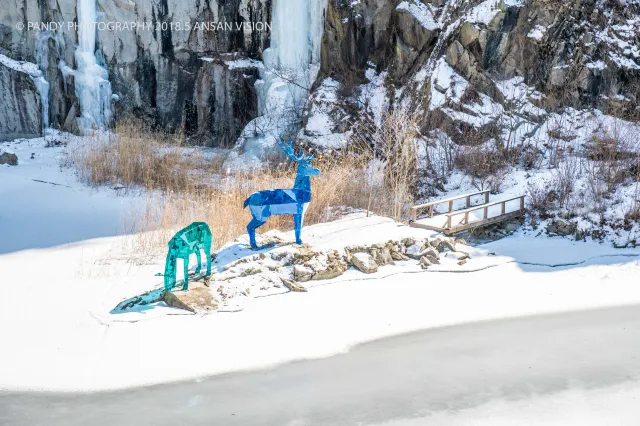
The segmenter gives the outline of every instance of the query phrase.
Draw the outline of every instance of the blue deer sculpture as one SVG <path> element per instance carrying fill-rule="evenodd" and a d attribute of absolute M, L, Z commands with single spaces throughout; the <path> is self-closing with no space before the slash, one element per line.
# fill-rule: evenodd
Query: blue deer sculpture
<path fill-rule="evenodd" d="M 301 230 L 305 212 L 311 200 L 311 187 L 310 176 L 320 176 L 320 171 L 310 166 L 313 156 L 295 155 L 291 142 L 285 144 L 280 140 L 279 145 L 287 157 L 298 164 L 294 187 L 290 189 L 283 189 L 267 190 L 254 193 L 245 200 L 244 209 L 248 206 L 253 218 L 246 228 L 249 234 L 251 247 L 254 251 L 259 249 L 256 243 L 256 229 L 263 225 L 271 215 L 293 215 L 295 229 L 296 243 L 301 245 Z"/>

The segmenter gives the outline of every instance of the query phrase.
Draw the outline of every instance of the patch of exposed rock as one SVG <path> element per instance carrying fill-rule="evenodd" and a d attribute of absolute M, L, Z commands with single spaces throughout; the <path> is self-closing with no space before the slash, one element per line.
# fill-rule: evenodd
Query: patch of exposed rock
<path fill-rule="evenodd" d="M 4 165 L 17 166 L 18 164 L 18 157 L 14 154 L 6 152 L 5 152 L 1 154 L 0 155 L 0 165 Z"/>
<path fill-rule="evenodd" d="M 218 307 L 218 303 L 214 297 L 208 286 L 200 282 L 191 282 L 188 290 L 179 290 L 171 292 L 164 292 L 163 297 L 163 301 L 169 306 L 185 310 L 196 313 L 203 313 L 217 311 Z"/>
<path fill-rule="evenodd" d="M 342 275 L 351 267 L 363 273 L 370 274 L 378 272 L 380 268 L 386 265 L 393 265 L 400 261 L 418 262 L 423 269 L 440 264 L 441 256 L 452 257 L 460 265 L 465 263 L 470 255 L 456 249 L 456 244 L 465 241 L 439 237 L 433 240 L 408 238 L 369 245 L 357 246 L 348 246 L 343 249 L 314 249 L 306 243 L 300 246 L 284 245 L 267 252 L 253 254 L 216 267 L 211 277 L 204 281 L 193 280 L 188 291 L 179 290 L 168 292 L 157 290 L 151 294 L 138 296 L 121 303 L 116 309 L 121 312 L 139 305 L 147 305 L 161 300 L 170 306 L 198 313 L 205 313 L 217 311 L 236 311 L 242 309 L 242 301 L 248 298 L 291 292 L 304 292 L 317 281 L 334 279 Z"/>

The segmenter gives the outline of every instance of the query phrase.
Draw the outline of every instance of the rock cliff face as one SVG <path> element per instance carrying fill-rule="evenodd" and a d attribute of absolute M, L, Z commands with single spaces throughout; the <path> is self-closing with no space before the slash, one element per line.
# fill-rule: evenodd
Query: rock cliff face
<path fill-rule="evenodd" d="M 471 130 L 487 138 L 498 130 L 500 117 L 508 113 L 521 115 L 523 121 L 535 124 L 541 114 L 563 107 L 597 108 L 619 116 L 639 117 L 640 80 L 640 2 L 633 0 L 575 0 L 562 2 L 546 0 L 493 0 L 475 1 L 453 0 L 364 0 L 356 2 L 330 0 L 326 19 L 321 79 L 330 77 L 332 84 L 340 84 L 343 96 L 335 102 L 324 133 L 341 132 L 339 124 L 346 120 L 359 121 L 362 108 L 375 118 L 381 109 L 402 107 L 418 115 L 424 131 L 436 128 L 444 129 L 460 143 Z M 318 107 L 317 96 L 312 96 L 301 136 L 322 145 L 322 137 L 316 137 L 308 122 Z M 323 84 L 316 84 L 316 91 L 323 90 Z"/>
<path fill-rule="evenodd" d="M 321 68 L 306 105 L 300 136 L 319 145 L 335 146 L 352 123 L 367 119 L 377 120 L 387 108 L 406 108 L 418 116 L 424 132 L 440 127 L 461 143 L 470 132 L 488 136 L 499 130 L 501 117 L 513 111 L 534 127 L 541 114 L 563 107 L 598 108 L 624 117 L 637 117 L 640 88 L 640 0 L 328 0 L 323 36 Z M 233 146 L 245 125 L 257 115 L 258 96 L 255 89 L 262 51 L 269 46 L 270 31 L 244 25 L 241 30 L 214 31 L 193 26 L 198 22 L 271 22 L 272 0 L 97 0 L 101 22 L 146 22 L 151 28 L 128 31 L 98 31 L 99 56 L 108 69 L 114 98 L 114 120 L 137 116 L 170 130 L 183 129 L 196 141 L 204 145 Z M 38 64 L 50 83 L 49 116 L 51 125 L 73 131 L 79 109 L 74 90 L 74 46 L 77 41 L 76 29 L 65 26 L 55 33 L 16 28 L 29 22 L 75 22 L 77 0 L 6 0 L 0 13 L 0 54 Z M 39 98 L 26 79 L 0 67 L 0 89 L 4 102 L 0 133 L 30 136 L 38 126 L 33 120 Z"/>
<path fill-rule="evenodd" d="M 259 58 L 269 40 L 269 28 L 245 23 L 270 23 L 271 0 L 152 0 L 140 2 L 129 0 L 97 0 L 99 23 L 138 23 L 135 29 L 97 30 L 100 59 L 107 67 L 114 97 L 113 107 L 115 120 L 136 116 L 172 131 L 181 128 L 203 145 L 232 146 L 245 123 L 256 115 L 257 99 L 253 85 L 257 75 L 255 64 L 243 58 Z M 43 69 L 52 88 L 49 113 L 52 125 L 71 131 L 75 130 L 75 118 L 80 112 L 74 89 L 74 51 L 79 38 L 72 24 L 77 21 L 77 0 L 40 1 L 36 0 L 7 0 L 8 4 L 0 13 L 0 52 L 14 59 L 36 63 Z M 62 22 L 62 28 L 53 32 L 28 29 L 28 22 Z M 10 97 L 11 109 L 21 109 L 20 100 Z M 232 23 L 233 28 L 216 28 L 213 23 Z M 26 130 L 15 134 L 29 135 L 33 132 Z"/>
<path fill-rule="evenodd" d="M 0 141 L 11 140 L 21 137 L 36 137 L 40 135 L 42 131 L 42 118 L 40 100 L 36 87 L 30 77 L 26 74 L 0 64 L 0 94 L 2 97 L 0 101 Z"/>

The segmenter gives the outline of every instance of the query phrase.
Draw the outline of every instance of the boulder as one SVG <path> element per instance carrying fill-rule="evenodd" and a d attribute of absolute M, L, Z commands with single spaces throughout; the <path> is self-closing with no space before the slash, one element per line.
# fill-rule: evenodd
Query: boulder
<path fill-rule="evenodd" d="M 479 39 L 480 34 L 480 30 L 470 23 L 466 21 L 462 26 L 460 30 L 460 40 L 465 48 L 474 42 Z"/>
<path fill-rule="evenodd" d="M 364 273 L 369 274 L 377 272 L 378 266 L 374 259 L 370 254 L 366 253 L 356 253 L 352 255 L 351 261 L 354 267 Z"/>
<path fill-rule="evenodd" d="M 5 153 L 0 154 L 0 165 L 2 165 L 6 164 L 12 166 L 14 166 L 18 165 L 18 157 L 14 154 L 6 152 L 3 152 Z"/>
<path fill-rule="evenodd" d="M 344 260 L 342 256 L 340 256 L 338 252 L 334 250 L 326 255 L 327 257 L 326 263 L 320 268 L 314 268 L 314 273 L 311 280 L 326 280 L 335 278 L 342 275 L 348 269 L 348 265 Z"/>
<path fill-rule="evenodd" d="M 11 140 L 19 138 L 30 138 L 42 136 L 42 112 L 40 96 L 36 87 L 30 75 L 8 67 L 0 63 L 0 107 L 0 141 Z"/>
<path fill-rule="evenodd" d="M 577 224 L 569 221 L 565 221 L 560 219 L 556 219 L 551 222 L 547 227 L 547 234 L 552 235 L 566 236 L 575 234 L 577 230 Z"/>
<path fill-rule="evenodd" d="M 295 281 L 302 282 L 306 282 L 312 280 L 315 272 L 312 268 L 302 265 L 295 265 L 293 269 L 293 276 Z"/>
<path fill-rule="evenodd" d="M 192 282 L 189 289 L 185 291 L 181 290 L 170 292 L 165 292 L 163 295 L 163 301 L 168 305 L 176 308 L 185 310 L 196 313 L 203 313 L 217 311 L 218 307 L 218 303 L 214 298 L 209 288 L 203 284 L 198 282 Z"/>
<path fill-rule="evenodd" d="M 393 265 L 395 263 L 391 254 L 390 250 L 385 246 L 375 246 L 371 249 L 370 253 L 374 259 L 378 266 Z"/>
<path fill-rule="evenodd" d="M 305 287 L 293 280 L 288 279 L 284 278 L 281 278 L 283 285 L 293 292 L 306 292 L 307 290 Z"/>

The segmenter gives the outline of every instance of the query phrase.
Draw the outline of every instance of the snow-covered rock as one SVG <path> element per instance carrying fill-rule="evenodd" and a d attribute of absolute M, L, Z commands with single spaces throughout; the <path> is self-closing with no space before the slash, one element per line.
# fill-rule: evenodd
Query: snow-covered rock
<path fill-rule="evenodd" d="M 354 253 L 351 259 L 353 266 L 362 272 L 368 274 L 374 273 L 378 271 L 378 266 L 374 259 L 370 254 L 366 253 Z"/>

